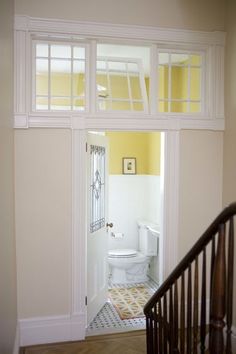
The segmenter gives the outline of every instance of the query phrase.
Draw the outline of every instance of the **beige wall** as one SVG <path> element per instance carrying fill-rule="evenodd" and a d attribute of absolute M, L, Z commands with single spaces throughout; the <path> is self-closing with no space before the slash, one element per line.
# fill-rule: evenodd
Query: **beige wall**
<path fill-rule="evenodd" d="M 75 20 L 101 22 L 117 23 L 126 24 L 183 28 L 198 30 L 223 30 L 224 26 L 224 0 L 180 0 L 176 1 L 170 0 L 128 0 L 124 1 L 110 0 L 101 0 L 97 2 L 93 0 L 69 0 L 65 1 L 51 0 L 15 0 L 15 13 L 20 14 L 29 15 L 37 17 L 41 17 L 62 18 Z"/>
<path fill-rule="evenodd" d="M 10 0 L 2 0 L 0 12 L 0 50 L 1 54 L 0 65 L 0 72 L 1 82 L 5 87 L 1 87 L 0 104 L 0 353 L 4 354 L 13 352 L 16 330 L 16 320 L 17 316 L 16 303 L 16 275 L 15 252 L 14 221 L 14 140 L 12 125 L 13 119 L 13 21 L 14 1 Z"/>
<path fill-rule="evenodd" d="M 235 0 L 227 0 L 226 24 L 227 38 L 226 45 L 225 80 L 225 102 L 226 124 L 226 129 L 224 135 L 224 168 L 223 191 L 223 204 L 226 205 L 236 200 L 236 128 L 236 4 Z M 234 326 L 236 326 L 236 270 L 234 276 Z M 235 256 L 236 254 L 236 241 L 235 243 Z"/>
<path fill-rule="evenodd" d="M 20 318 L 68 314 L 70 310 L 70 266 L 71 214 L 71 134 L 70 130 L 35 129 L 15 131 L 15 149 L 16 217 L 17 264 L 18 274 L 18 309 Z"/>
<path fill-rule="evenodd" d="M 180 207 L 179 243 L 179 256 L 181 259 L 192 246 L 222 209 L 222 187 L 223 143 L 223 133 L 219 132 L 197 131 L 182 131 L 180 141 Z"/>
<path fill-rule="evenodd" d="M 39 316 L 61 315 L 69 312 L 70 292 L 70 260 L 71 214 L 71 136 L 69 131 L 65 130 L 40 129 L 36 130 L 16 130 L 16 219 L 18 282 L 19 292 L 19 318 Z M 142 25 L 164 26 L 200 30 L 222 30 L 224 26 L 224 0 L 181 0 L 177 1 L 169 0 L 131 0 L 121 1 L 101 0 L 98 6 L 94 1 L 68 0 L 67 2 L 55 0 L 15 0 L 15 13 L 40 17 L 47 17 L 102 22 L 107 22 Z M 222 177 L 222 133 L 212 132 L 198 132 L 186 131 L 181 133 L 180 150 L 181 165 L 180 184 L 180 227 L 179 258 L 183 255 L 196 240 L 209 223 L 221 209 Z"/>

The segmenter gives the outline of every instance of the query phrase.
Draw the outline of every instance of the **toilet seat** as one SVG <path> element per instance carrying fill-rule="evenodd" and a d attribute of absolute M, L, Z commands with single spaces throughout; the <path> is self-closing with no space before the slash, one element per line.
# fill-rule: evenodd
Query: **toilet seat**
<path fill-rule="evenodd" d="M 137 255 L 137 251 L 132 249 L 116 249 L 114 250 L 110 250 L 108 253 L 109 258 L 129 258 L 136 257 Z"/>

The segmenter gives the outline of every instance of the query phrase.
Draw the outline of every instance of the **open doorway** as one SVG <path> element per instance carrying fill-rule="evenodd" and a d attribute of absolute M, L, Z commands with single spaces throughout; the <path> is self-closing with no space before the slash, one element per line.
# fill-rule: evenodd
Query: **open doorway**
<path fill-rule="evenodd" d="M 164 137 L 164 133 L 156 132 L 111 132 L 94 134 L 104 136 L 108 145 L 107 168 L 108 166 L 106 187 L 107 197 L 104 195 L 107 210 L 104 223 L 105 243 L 102 247 L 102 252 L 106 254 L 105 259 L 98 262 L 94 269 L 104 268 L 105 275 L 100 284 L 107 286 L 106 298 L 103 306 L 99 303 L 97 307 L 97 313 L 90 318 L 87 329 L 87 334 L 111 333 L 113 332 L 145 328 L 145 319 L 142 312 L 143 306 L 163 280 L 162 267 L 163 242 L 161 230 L 163 229 L 162 211 L 163 191 L 163 163 L 164 153 L 161 142 Z M 97 244 L 95 252 L 87 265 L 87 277 L 91 277 L 94 254 L 100 252 Z M 98 284 L 98 276 L 94 276 L 91 287 L 95 288 Z M 90 235 L 96 243 L 96 232 Z M 89 255 L 91 245 L 88 241 L 87 246 Z M 95 165 L 103 165 L 98 160 Z M 91 280 L 87 279 L 87 289 Z M 88 209 L 88 215 L 91 211 L 91 204 Z M 88 300 L 88 312 L 90 304 Z M 89 191 L 88 197 L 92 195 Z M 95 297 L 91 294 L 90 298 Z"/>

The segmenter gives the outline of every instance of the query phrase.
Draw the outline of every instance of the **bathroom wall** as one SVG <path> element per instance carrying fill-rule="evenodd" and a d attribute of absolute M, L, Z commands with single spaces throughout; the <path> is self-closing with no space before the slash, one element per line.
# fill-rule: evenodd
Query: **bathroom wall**
<path fill-rule="evenodd" d="M 108 136 L 109 140 L 109 174 L 114 175 L 118 175 L 122 174 L 122 157 L 136 157 L 136 165 L 137 171 L 135 172 L 139 175 L 160 175 L 160 146 L 161 132 L 106 132 L 106 136 Z"/>
<path fill-rule="evenodd" d="M 160 222 L 160 176 L 142 175 L 109 175 L 109 222 L 113 222 L 114 226 L 111 232 L 118 233 L 124 233 L 124 238 L 114 238 L 109 233 L 109 249 L 118 248 L 138 248 L 138 237 L 137 220 L 146 220 L 158 223 Z"/>

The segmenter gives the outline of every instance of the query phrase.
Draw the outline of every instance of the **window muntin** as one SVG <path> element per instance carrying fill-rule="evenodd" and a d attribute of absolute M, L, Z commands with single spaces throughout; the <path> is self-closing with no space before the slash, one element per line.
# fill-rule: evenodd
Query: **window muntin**
<path fill-rule="evenodd" d="M 35 86 L 34 110 L 52 111 L 85 110 L 85 47 L 77 45 L 65 44 L 43 43 L 37 42 L 35 45 Z"/>
<path fill-rule="evenodd" d="M 199 53 L 184 52 L 180 53 L 164 51 L 162 52 L 159 51 L 158 56 L 158 67 L 157 80 L 158 84 L 157 95 L 157 108 L 158 112 L 167 113 L 201 113 L 202 109 L 202 104 L 203 96 L 202 98 L 203 72 L 203 55 Z"/>

